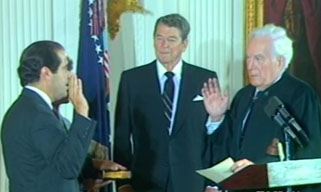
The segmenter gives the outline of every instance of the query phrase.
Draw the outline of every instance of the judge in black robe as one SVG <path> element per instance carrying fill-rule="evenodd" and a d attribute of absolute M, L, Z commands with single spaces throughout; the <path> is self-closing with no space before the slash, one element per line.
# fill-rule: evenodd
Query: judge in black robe
<path fill-rule="evenodd" d="M 306 133 L 310 140 L 301 148 L 293 140 L 291 143 L 291 154 L 293 160 L 304 159 L 321 158 L 321 136 L 320 103 L 318 98 L 312 89 L 307 84 L 284 71 L 293 54 L 287 54 L 292 51 L 291 42 L 286 36 L 285 30 L 279 27 L 272 25 L 264 26 L 263 33 L 262 28 L 252 34 L 247 51 L 247 68 L 250 84 L 239 91 L 233 100 L 230 109 L 225 114 L 224 120 L 213 134 L 209 147 L 212 154 L 212 163 L 214 164 L 230 156 L 237 162 L 232 166 L 232 171 L 237 171 L 248 165 L 255 163 L 266 163 L 275 161 L 279 161 L 278 156 L 274 156 L 270 152 L 272 140 L 277 139 L 284 145 L 284 130 L 271 117 L 266 114 L 264 109 L 268 104 L 271 97 L 276 96 L 283 102 L 285 107 Z M 217 111 L 220 107 L 212 101 L 219 99 L 224 100 L 224 95 L 220 93 L 219 87 L 214 80 L 214 83 L 209 81 L 204 87 L 203 92 L 207 104 L 207 108 L 212 108 L 210 115 L 212 119 L 218 119 L 219 115 L 224 116 Z M 294 187 L 295 191 L 305 192 L 308 191 L 321 191 L 318 185 L 304 186 Z M 286 44 L 281 51 L 275 51 L 276 43 L 281 44 Z M 277 189 L 279 192 L 283 189 Z M 275 189 L 267 189 L 270 191 Z"/>
<path fill-rule="evenodd" d="M 284 143 L 284 129 L 279 126 L 279 124 L 266 114 L 264 109 L 269 103 L 269 99 L 274 96 L 278 97 L 284 104 L 285 108 L 295 119 L 309 137 L 309 142 L 305 143 L 302 136 L 298 133 L 294 131 L 303 142 L 304 147 L 300 148 L 295 141 L 292 141 L 292 159 L 321 158 L 321 150 L 320 107 L 319 101 L 313 90 L 304 82 L 285 72 L 279 81 L 263 91 L 261 96 L 257 99 L 247 120 L 246 126 L 242 129 L 242 124 L 248 109 L 256 90 L 255 86 L 249 85 L 239 91 L 233 101 L 231 108 L 222 125 L 221 129 L 226 129 L 224 133 L 228 133 L 228 142 L 226 146 L 229 146 L 229 154 L 235 159 L 241 159 L 246 158 L 256 163 L 272 161 L 275 160 L 266 151 L 271 144 L 273 139 L 276 138 L 282 143 Z"/>

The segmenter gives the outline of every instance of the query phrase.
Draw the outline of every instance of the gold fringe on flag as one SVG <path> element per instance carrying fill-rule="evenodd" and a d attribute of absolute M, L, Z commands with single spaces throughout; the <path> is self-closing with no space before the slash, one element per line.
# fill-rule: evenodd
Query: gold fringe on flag
<path fill-rule="evenodd" d="M 107 12 L 108 18 L 108 31 L 110 35 L 111 39 L 114 39 L 120 28 L 120 17 L 122 13 L 129 11 L 134 12 L 145 13 L 149 13 L 149 11 L 145 10 L 140 4 L 139 6 L 138 0 L 108 0 Z"/>
<path fill-rule="evenodd" d="M 98 159 L 109 159 L 108 156 L 108 148 L 105 146 L 93 140 L 92 139 L 89 149 L 89 153 L 93 158 Z"/>
<path fill-rule="evenodd" d="M 93 140 L 92 140 L 90 145 L 88 153 L 90 154 L 93 159 L 100 159 L 105 160 L 105 159 L 109 160 L 110 158 L 108 156 L 109 152 L 107 147 Z M 100 189 L 98 189 L 92 188 L 94 189 L 87 190 L 87 192 L 100 192 Z M 94 185 L 93 183 L 91 184 Z M 96 181 L 92 181 L 94 182 Z"/>

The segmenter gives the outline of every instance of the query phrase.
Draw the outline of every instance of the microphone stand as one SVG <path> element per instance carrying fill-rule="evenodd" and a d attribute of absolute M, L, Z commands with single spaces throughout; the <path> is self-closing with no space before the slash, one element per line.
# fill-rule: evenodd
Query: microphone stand
<path fill-rule="evenodd" d="M 289 134 L 287 130 L 288 129 L 284 129 L 285 143 L 285 161 L 290 161 L 292 157 L 290 149 L 291 143 L 291 139 Z M 292 188 L 293 187 L 290 186 L 286 187 L 286 192 L 292 192 Z"/>
<path fill-rule="evenodd" d="M 293 131 L 289 126 L 293 126 L 296 130 L 302 136 L 304 140 L 309 141 L 309 139 L 303 129 L 299 127 L 299 126 L 294 119 L 287 111 L 285 108 L 283 103 L 275 96 L 274 96 L 270 98 L 268 106 L 267 104 L 264 109 L 266 114 L 278 123 L 279 126 L 284 129 L 283 130 L 285 139 L 285 161 L 289 161 L 293 159 L 291 152 L 291 146 L 292 138 L 298 146 L 298 147 L 303 148 L 303 145 L 300 139 Z M 292 192 L 292 187 L 287 185 L 286 190 L 288 192 Z"/>
<path fill-rule="evenodd" d="M 300 147 L 302 144 L 298 137 L 295 134 L 291 129 L 289 126 L 283 119 L 280 115 L 279 111 L 274 117 L 274 118 L 279 124 L 283 129 L 285 140 L 285 161 L 290 161 L 292 158 L 291 149 L 291 145 L 292 139 L 294 139 Z M 290 186 L 286 187 L 286 192 L 292 192 L 292 188 L 293 187 Z"/>

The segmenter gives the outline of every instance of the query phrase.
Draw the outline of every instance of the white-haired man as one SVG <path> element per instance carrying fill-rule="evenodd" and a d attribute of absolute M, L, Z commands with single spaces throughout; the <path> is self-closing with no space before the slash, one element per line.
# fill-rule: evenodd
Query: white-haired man
<path fill-rule="evenodd" d="M 292 159 L 298 159 L 321 158 L 321 151 L 319 148 L 321 144 L 320 115 L 320 105 L 319 100 L 315 93 L 307 84 L 291 75 L 285 71 L 291 60 L 293 55 L 292 41 L 287 35 L 285 29 L 269 24 L 257 29 L 252 32 L 248 43 L 246 59 L 247 64 L 246 66 L 250 84 L 243 88 L 238 92 L 233 100 L 230 110 L 226 112 L 227 106 L 227 96 L 223 95 L 216 81 L 208 81 L 204 86 L 202 92 L 204 96 L 206 108 L 209 112 L 212 119 L 223 121 L 213 134 L 212 140 L 213 164 L 229 156 L 233 157 L 237 161 L 230 169 L 235 172 L 253 163 L 265 163 L 278 160 L 277 156 L 273 157 L 266 152 L 273 139 L 278 139 L 284 144 L 284 135 L 283 130 L 276 122 L 266 115 L 264 109 L 271 97 L 276 96 L 284 103 L 285 107 L 295 118 L 307 134 L 310 140 L 303 148 L 298 147 L 293 141 L 291 146 L 292 154 Z M 316 184 L 315 186 L 304 186 L 296 188 L 295 191 L 321 191 Z M 215 191 L 208 187 L 207 191 Z"/>

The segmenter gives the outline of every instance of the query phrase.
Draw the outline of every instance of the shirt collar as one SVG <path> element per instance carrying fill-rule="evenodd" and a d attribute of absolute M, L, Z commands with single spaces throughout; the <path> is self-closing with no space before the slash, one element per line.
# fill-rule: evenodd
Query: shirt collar
<path fill-rule="evenodd" d="M 37 93 L 48 105 L 50 108 L 50 109 L 54 109 L 53 108 L 51 101 L 49 97 L 46 93 L 39 89 L 33 86 L 27 85 L 24 87 L 26 88 Z"/>
<path fill-rule="evenodd" d="M 182 60 L 180 60 L 173 69 L 172 71 L 174 74 L 176 78 L 180 79 L 181 77 L 183 64 Z M 157 72 L 158 78 L 161 79 L 167 71 L 167 70 L 163 65 L 163 64 L 159 63 L 161 62 L 157 60 L 156 62 Z"/>

